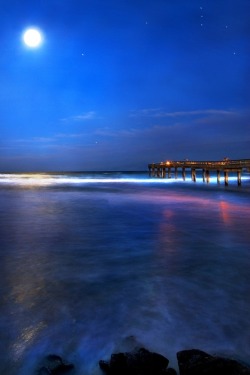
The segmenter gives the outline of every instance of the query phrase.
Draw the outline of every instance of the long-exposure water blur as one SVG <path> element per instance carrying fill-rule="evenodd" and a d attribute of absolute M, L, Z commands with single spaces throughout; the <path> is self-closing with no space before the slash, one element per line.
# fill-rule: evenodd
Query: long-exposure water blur
<path fill-rule="evenodd" d="M 217 185 L 216 181 L 207 184 L 198 179 L 196 183 L 179 179 L 149 179 L 146 173 L 117 173 L 4 174 L 0 175 L 0 259 L 1 263 L 0 306 L 0 373 L 6 375 L 25 375 L 35 373 L 43 357 L 49 354 L 57 354 L 75 365 L 77 375 L 99 374 L 98 360 L 108 358 L 113 352 L 128 350 L 141 346 L 167 356 L 171 366 L 177 369 L 176 352 L 185 349 L 197 348 L 208 352 L 229 356 L 249 363 L 250 345 L 250 230 L 250 191 L 249 174 L 242 181 L 242 186 L 238 187 L 235 180 L 229 182 L 229 186 Z"/>

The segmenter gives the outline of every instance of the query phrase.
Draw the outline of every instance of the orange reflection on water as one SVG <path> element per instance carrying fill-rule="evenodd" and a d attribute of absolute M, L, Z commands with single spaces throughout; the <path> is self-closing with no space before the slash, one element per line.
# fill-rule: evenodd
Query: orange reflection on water
<path fill-rule="evenodd" d="M 220 204 L 219 205 L 221 214 L 224 224 L 231 225 L 232 223 L 231 211 L 234 209 L 228 202 L 222 201 L 218 203 Z"/>
<path fill-rule="evenodd" d="M 166 209 L 163 213 L 163 217 L 161 222 L 159 226 L 159 237 L 160 251 L 162 251 L 170 253 L 176 252 L 177 248 L 177 242 L 178 234 L 177 236 L 178 229 L 174 223 L 173 217 L 174 219 L 175 214 L 174 210 L 170 209 Z"/>
<path fill-rule="evenodd" d="M 223 222 L 227 225 L 240 227 L 239 226 L 239 221 L 243 221 L 242 222 L 243 227 L 248 222 L 250 218 L 250 214 L 249 205 L 245 205 L 229 202 L 221 201 L 217 204 L 219 204 L 220 211 Z"/>

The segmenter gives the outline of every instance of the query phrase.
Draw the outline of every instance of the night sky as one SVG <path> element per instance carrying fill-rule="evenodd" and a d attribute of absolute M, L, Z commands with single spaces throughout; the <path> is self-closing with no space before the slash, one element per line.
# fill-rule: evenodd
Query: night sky
<path fill-rule="evenodd" d="M 0 150 L 0 172 L 11 171 L 146 170 L 148 163 L 166 160 L 219 160 L 226 156 L 232 159 L 250 158 L 250 60 L 250 0 L 50 0 L 1 0 L 0 45 L 0 121 L 1 127 Z M 23 32 L 30 27 L 37 27 L 43 33 L 43 42 L 38 48 L 31 48 L 25 45 L 22 39 Z"/>

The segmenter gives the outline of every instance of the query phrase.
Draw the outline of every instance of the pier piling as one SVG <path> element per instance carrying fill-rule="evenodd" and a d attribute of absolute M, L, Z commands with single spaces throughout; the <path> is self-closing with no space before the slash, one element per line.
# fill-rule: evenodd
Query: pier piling
<path fill-rule="evenodd" d="M 184 182 L 186 178 L 186 173 L 185 168 L 182 168 L 182 175 Z"/>
<path fill-rule="evenodd" d="M 220 181 L 220 170 L 217 170 L 217 182 L 219 185 Z"/>
<path fill-rule="evenodd" d="M 237 171 L 237 181 L 239 187 L 241 184 L 241 171 Z"/>
<path fill-rule="evenodd" d="M 178 169 L 179 168 L 175 167 L 175 179 L 178 179 Z"/>
<path fill-rule="evenodd" d="M 228 186 L 228 171 L 224 171 L 224 178 L 225 186 Z"/>
<path fill-rule="evenodd" d="M 195 169 L 191 169 L 191 175 L 192 181 L 196 182 L 196 170 Z"/>

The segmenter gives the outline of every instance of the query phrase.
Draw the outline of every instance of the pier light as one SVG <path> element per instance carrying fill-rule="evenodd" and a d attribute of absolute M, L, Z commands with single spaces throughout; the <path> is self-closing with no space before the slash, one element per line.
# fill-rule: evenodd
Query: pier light
<path fill-rule="evenodd" d="M 166 161 L 166 164 L 169 165 L 170 163 L 170 161 Z"/>

